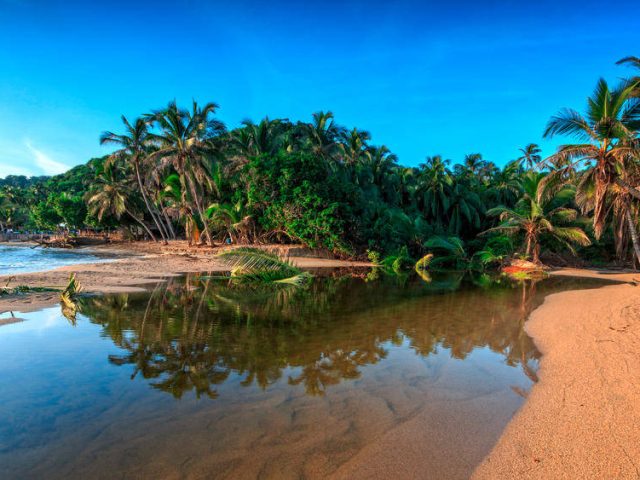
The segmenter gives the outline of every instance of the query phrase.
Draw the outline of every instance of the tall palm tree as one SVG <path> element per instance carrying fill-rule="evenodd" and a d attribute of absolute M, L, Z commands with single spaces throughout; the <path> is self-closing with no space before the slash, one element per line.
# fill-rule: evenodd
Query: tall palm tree
<path fill-rule="evenodd" d="M 110 161 L 124 161 L 130 163 L 133 167 L 137 183 L 145 204 L 147 210 L 166 244 L 169 234 L 160 216 L 160 214 L 150 200 L 147 188 L 142 179 L 140 168 L 150 152 L 148 141 L 148 126 L 146 122 L 143 118 L 137 118 L 132 125 L 124 115 L 121 118 L 125 128 L 125 133 L 121 135 L 108 131 L 102 133 L 100 137 L 100 144 L 116 145 L 120 148 L 111 155 Z"/>
<path fill-rule="evenodd" d="M 505 165 L 503 169 L 495 171 L 488 184 L 488 188 L 484 190 L 484 194 L 493 205 L 502 205 L 509 206 L 513 205 L 521 193 L 520 166 L 519 162 L 516 160 Z"/>
<path fill-rule="evenodd" d="M 267 116 L 257 124 L 245 119 L 242 123 L 243 127 L 236 130 L 231 133 L 231 145 L 240 155 L 246 159 L 264 154 L 273 154 L 279 149 L 282 144 L 284 139 L 282 129 L 280 128 L 282 124 L 281 120 L 271 120 Z"/>
<path fill-rule="evenodd" d="M 340 150 L 344 163 L 350 166 L 358 165 L 364 157 L 368 147 L 367 142 L 371 139 L 371 135 L 366 131 L 354 128 L 348 132 L 343 132 L 340 136 L 341 143 L 339 145 Z"/>
<path fill-rule="evenodd" d="M 419 166 L 419 170 L 416 195 L 418 206 L 425 214 L 427 220 L 433 220 L 439 228 L 443 228 L 450 205 L 450 196 L 453 183 L 448 167 L 450 160 L 443 160 L 439 154 L 435 156 L 428 157 L 424 163 Z"/>
<path fill-rule="evenodd" d="M 313 119 L 312 123 L 307 125 L 306 129 L 307 137 L 311 145 L 312 151 L 318 156 L 330 162 L 333 160 L 333 156 L 338 152 L 338 139 L 343 131 L 342 127 L 338 126 L 335 122 L 333 113 L 320 111 L 313 114 Z"/>
<path fill-rule="evenodd" d="M 542 157 L 541 156 L 541 150 L 538 145 L 534 143 L 530 143 L 523 148 L 520 148 L 521 156 L 517 160 L 522 167 L 527 169 L 532 170 L 540 165 Z"/>
<path fill-rule="evenodd" d="M 131 184 L 124 173 L 122 165 L 111 163 L 103 166 L 96 176 L 95 181 L 91 186 L 88 192 L 87 201 L 90 213 L 97 216 L 98 220 L 102 220 L 105 214 L 109 214 L 118 220 L 126 213 L 130 217 L 142 227 L 153 241 L 157 241 L 153 233 L 146 224 L 141 216 L 137 214 L 131 204 Z"/>
<path fill-rule="evenodd" d="M 610 217 L 614 233 L 614 239 L 617 257 L 622 260 L 626 256 L 627 246 L 630 241 L 637 261 L 640 265 L 640 241 L 637 234 L 638 216 L 638 207 L 637 202 L 633 202 L 628 190 L 614 183 L 609 186 L 605 198 L 605 210 Z M 581 209 L 583 213 L 589 213 L 594 209 L 595 185 L 595 173 L 591 170 L 583 173 L 579 176 L 578 191 L 576 202 Z M 625 168 L 623 173 L 627 182 L 631 184 L 638 184 L 640 179 L 639 165 L 635 162 L 630 162 Z"/>
<path fill-rule="evenodd" d="M 583 230 L 578 227 L 569 225 L 577 219 L 577 210 L 567 207 L 574 194 L 573 187 L 565 186 L 552 197 L 542 194 L 547 185 L 542 181 L 545 175 L 531 171 L 523 178 L 523 197 L 518 201 L 513 209 L 501 206 L 489 210 L 486 215 L 499 217 L 501 224 L 482 233 L 498 232 L 510 235 L 524 234 L 524 253 L 535 263 L 539 263 L 540 247 L 540 242 L 543 236 L 551 237 L 566 246 L 570 251 L 574 252 L 573 244 L 585 246 L 591 244 L 590 240 Z"/>
<path fill-rule="evenodd" d="M 162 160 L 166 166 L 172 167 L 179 176 L 181 183 L 181 192 L 185 203 L 188 195 L 192 204 L 192 213 L 197 214 L 203 223 L 205 240 L 213 246 L 213 240 L 206 220 L 203 199 L 204 195 L 215 188 L 214 183 L 211 178 L 210 169 L 216 149 L 213 141 L 225 131 L 224 124 L 212 118 L 218 107 L 216 103 L 207 103 L 201 108 L 194 100 L 191 111 L 179 109 L 173 100 L 166 109 L 148 115 L 149 121 L 160 129 L 160 133 L 150 133 L 149 138 L 157 145 L 157 150 L 152 153 L 149 158 Z"/>
<path fill-rule="evenodd" d="M 564 175 L 577 164 L 582 164 L 593 173 L 595 182 L 593 224 L 596 238 L 600 238 L 606 223 L 605 195 L 610 185 L 616 183 L 628 190 L 631 195 L 640 199 L 640 192 L 633 186 L 625 182 L 620 174 L 628 157 L 638 157 L 637 133 L 640 128 L 640 98 L 633 98 L 635 84 L 624 83 L 612 90 L 604 79 L 600 79 L 593 94 L 589 99 L 585 116 L 572 109 L 564 109 L 550 119 L 544 133 L 545 137 L 550 138 L 559 135 L 570 135 L 582 143 L 562 145 L 548 160 L 565 166 L 553 172 L 547 179 L 550 183 Z"/>

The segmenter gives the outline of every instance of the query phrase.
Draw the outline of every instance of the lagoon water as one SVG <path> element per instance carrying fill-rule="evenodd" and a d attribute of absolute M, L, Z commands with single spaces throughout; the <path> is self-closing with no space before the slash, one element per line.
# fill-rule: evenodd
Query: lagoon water
<path fill-rule="evenodd" d="M 344 474 L 373 458 L 402 471 L 404 454 L 429 460 L 428 478 L 465 478 L 486 455 L 535 382 L 539 353 L 522 328 L 527 315 L 548 294 L 566 289 L 596 287 L 602 283 L 586 280 L 553 278 L 535 283 L 490 282 L 485 276 L 472 281 L 453 274 L 431 278 L 383 278 L 371 281 L 353 277 L 316 278 L 309 289 L 238 287 L 202 274 L 161 283 L 147 293 L 83 298 L 80 313 L 74 322 L 62 316 L 58 307 L 14 316 L 25 320 L 0 326 L 0 477 L 4 479 L 61 478 L 325 478 L 332 473 Z M 401 454 L 384 446 L 395 445 Z"/>
<path fill-rule="evenodd" d="M 35 272 L 52 269 L 63 266 L 84 263 L 95 263 L 109 260 L 104 256 L 95 254 L 90 251 L 77 249 L 64 249 L 46 248 L 18 245 L 0 245 L 0 275 L 9 275 L 23 273 Z"/>

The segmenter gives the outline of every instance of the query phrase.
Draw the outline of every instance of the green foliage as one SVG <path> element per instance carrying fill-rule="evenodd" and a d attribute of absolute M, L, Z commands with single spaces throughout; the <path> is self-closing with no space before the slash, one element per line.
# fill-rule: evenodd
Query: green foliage
<path fill-rule="evenodd" d="M 431 261 L 431 266 L 436 267 L 450 267 L 456 269 L 466 269 L 469 265 L 470 261 L 462 239 L 455 236 L 435 236 L 426 241 L 424 245 L 425 249 L 430 250 L 434 252 L 434 257 Z"/>
<path fill-rule="evenodd" d="M 246 247 L 242 247 L 222 252 L 216 255 L 230 268 L 231 274 L 231 278 L 237 281 L 250 282 L 275 283 L 296 286 L 302 286 L 309 282 L 312 277 L 311 273 L 305 272 L 294 266 L 291 262 L 281 259 L 278 255 L 259 249 Z"/>

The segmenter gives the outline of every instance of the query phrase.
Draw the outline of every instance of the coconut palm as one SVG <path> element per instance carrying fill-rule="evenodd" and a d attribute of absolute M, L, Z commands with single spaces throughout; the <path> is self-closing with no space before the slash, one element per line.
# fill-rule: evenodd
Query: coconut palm
<path fill-rule="evenodd" d="M 545 236 L 553 238 L 568 248 L 571 252 L 575 253 L 574 244 L 585 246 L 591 243 L 589 238 L 581 228 L 570 225 L 576 220 L 578 212 L 574 209 L 567 206 L 575 194 L 573 187 L 565 186 L 553 196 L 545 195 L 543 191 L 546 186 L 543 180 L 544 174 L 531 171 L 523 178 L 523 197 L 518 201 L 513 209 L 502 206 L 496 207 L 488 211 L 486 215 L 499 217 L 501 223 L 497 226 L 483 232 L 485 234 L 489 232 L 498 232 L 512 236 L 524 234 L 524 254 L 531 258 L 534 263 L 540 263 L 540 241 Z"/>
<path fill-rule="evenodd" d="M 619 259 L 626 257 L 627 246 L 631 243 L 637 260 L 640 264 L 640 244 L 636 227 L 638 223 L 638 207 L 627 189 L 621 187 L 617 184 L 610 184 L 605 197 L 605 210 L 610 218 L 614 233 L 614 239 L 616 254 Z M 576 203 L 581 209 L 583 213 L 589 213 L 594 209 L 595 185 L 595 176 L 593 171 L 586 171 L 579 177 L 578 192 L 576 196 Z M 631 162 L 624 170 L 625 179 L 628 183 L 637 184 L 640 179 L 640 174 L 636 162 Z"/>
<path fill-rule="evenodd" d="M 524 168 L 528 170 L 532 170 L 540 165 L 542 157 L 541 156 L 541 150 L 538 145 L 534 143 L 531 143 L 520 149 L 521 155 L 516 161 Z"/>
<path fill-rule="evenodd" d="M 132 192 L 131 183 L 124 173 L 122 165 L 112 163 L 104 165 L 97 175 L 94 184 L 90 187 L 87 198 L 87 203 L 89 208 L 89 212 L 94 215 L 101 221 L 105 214 L 110 214 L 116 219 L 120 219 L 122 215 L 126 214 L 139 224 L 146 232 L 153 241 L 156 241 L 155 236 L 143 220 L 142 216 L 136 213 L 134 208 L 131 204 L 131 196 Z"/>
<path fill-rule="evenodd" d="M 449 160 L 443 160 L 441 156 L 437 155 L 432 157 L 427 157 L 426 161 L 419 166 L 419 170 L 416 195 L 418 202 L 418 206 L 428 220 L 433 220 L 438 227 L 443 227 L 450 204 L 449 196 L 453 185 L 450 173 L 448 169 Z"/>
<path fill-rule="evenodd" d="M 215 188 L 210 171 L 216 150 L 213 141 L 225 131 L 224 125 L 211 117 L 219 107 L 214 103 L 207 103 L 201 108 L 194 100 L 191 111 L 179 109 L 174 101 L 170 103 L 166 109 L 154 113 L 147 116 L 150 122 L 161 130 L 159 134 L 151 133 L 148 138 L 156 144 L 157 149 L 148 157 L 152 160 L 161 160 L 165 167 L 172 167 L 180 178 L 183 201 L 189 203 L 193 216 L 197 215 L 203 222 L 205 239 L 211 246 L 213 242 L 206 220 L 203 199 L 204 195 Z"/>
<path fill-rule="evenodd" d="M 629 56 L 623 58 L 615 63 L 618 65 L 630 65 L 640 71 L 640 57 L 633 56 Z M 633 93 L 637 96 L 640 96 L 640 75 L 637 75 L 628 80 L 632 83 L 636 84 L 636 91 Z"/>
<path fill-rule="evenodd" d="M 342 132 L 340 136 L 341 143 L 339 145 L 339 149 L 344 163 L 352 167 L 359 164 L 364 157 L 368 147 L 367 142 L 371 139 L 371 135 L 365 131 L 354 128 L 348 132 Z"/>
<path fill-rule="evenodd" d="M 545 180 L 551 184 L 579 163 L 594 175 L 595 182 L 593 224 L 596 238 L 600 238 L 606 223 L 605 195 L 610 185 L 616 183 L 628 190 L 631 195 L 640 198 L 640 192 L 623 180 L 621 173 L 629 157 L 638 157 L 637 133 L 640 128 L 640 98 L 632 97 L 636 85 L 626 82 L 612 90 L 604 79 L 600 79 L 593 94 L 589 99 L 585 115 L 571 109 L 563 109 L 548 122 L 543 136 L 550 138 L 560 134 L 574 137 L 583 143 L 563 145 L 547 160 L 565 166 L 555 171 Z"/>
<path fill-rule="evenodd" d="M 313 123 L 306 125 L 306 130 L 307 138 L 311 145 L 312 151 L 318 156 L 328 161 L 333 160 L 333 156 L 339 151 L 338 143 L 338 139 L 344 130 L 334 122 L 334 116 L 332 112 L 324 112 L 320 111 L 313 114 Z"/>
<path fill-rule="evenodd" d="M 147 140 L 148 138 L 148 126 L 145 120 L 141 118 L 136 119 L 132 125 L 124 115 L 121 118 L 125 128 L 125 133 L 121 135 L 108 131 L 102 133 L 100 137 L 100 145 L 115 145 L 121 147 L 110 156 L 110 161 L 123 161 L 132 164 L 138 186 L 143 198 L 146 208 L 162 237 L 165 243 L 170 235 L 162 220 L 160 214 L 150 200 L 147 188 L 143 182 L 140 168 L 149 154 L 150 150 Z"/>
<path fill-rule="evenodd" d="M 241 156 L 246 159 L 258 156 L 262 154 L 274 154 L 282 145 L 284 138 L 281 127 L 282 123 L 281 120 L 271 120 L 266 116 L 260 123 L 256 124 L 249 120 L 244 120 L 242 123 L 243 127 L 235 130 L 231 133 L 231 147 L 238 151 Z"/>
<path fill-rule="evenodd" d="M 255 238 L 254 225 L 253 218 L 242 201 L 239 201 L 234 204 L 224 203 L 214 203 L 209 206 L 206 212 L 207 217 L 215 224 L 222 226 L 233 243 L 251 243 Z"/>

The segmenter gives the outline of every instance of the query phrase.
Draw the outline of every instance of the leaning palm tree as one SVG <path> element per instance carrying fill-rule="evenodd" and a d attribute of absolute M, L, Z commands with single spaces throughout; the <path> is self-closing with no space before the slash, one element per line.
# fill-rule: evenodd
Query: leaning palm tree
<path fill-rule="evenodd" d="M 491 209 L 487 212 L 487 216 L 498 216 L 501 222 L 498 226 L 489 229 L 481 233 L 498 232 L 512 236 L 523 234 L 524 238 L 524 254 L 535 263 L 540 263 L 540 242 L 544 236 L 553 238 L 568 248 L 574 254 L 574 244 L 586 246 L 591 243 L 589 238 L 581 228 L 570 225 L 576 220 L 578 212 L 574 209 L 567 206 L 575 194 L 573 187 L 565 186 L 552 197 L 543 194 L 545 183 L 543 182 L 544 174 L 534 172 L 530 172 L 523 178 L 523 189 L 524 193 L 513 209 L 502 206 Z"/>
<path fill-rule="evenodd" d="M 141 168 L 150 151 L 147 140 L 148 136 L 148 126 L 145 120 L 141 118 L 136 119 L 132 125 L 124 115 L 121 118 L 125 128 L 125 134 L 118 134 L 108 131 L 102 133 L 100 137 L 100 144 L 115 145 L 121 147 L 110 156 L 109 161 L 125 161 L 133 166 L 134 171 L 139 190 L 141 193 L 147 210 L 166 244 L 170 235 L 162 220 L 160 214 L 150 200 L 147 188 L 142 179 Z"/>
<path fill-rule="evenodd" d="M 108 164 L 103 166 L 102 170 L 97 173 L 95 181 L 91 186 L 88 192 L 87 201 L 90 213 L 96 216 L 100 222 L 106 214 L 110 215 L 119 220 L 125 213 L 142 227 L 153 241 L 157 241 L 153 233 L 146 224 L 141 215 L 137 214 L 131 204 L 132 189 L 130 181 L 126 177 L 121 166 L 117 164 Z"/>
<path fill-rule="evenodd" d="M 606 213 L 610 219 L 614 234 L 614 240 L 617 258 L 622 259 L 627 256 L 627 246 L 631 243 L 637 260 L 640 265 L 640 240 L 637 233 L 638 217 L 638 206 L 627 189 L 621 187 L 617 184 L 610 184 L 604 199 Z M 591 212 L 594 208 L 595 186 L 595 176 L 593 171 L 586 171 L 579 177 L 578 192 L 576 196 L 576 202 L 584 214 Z M 636 185 L 640 180 L 640 166 L 635 162 L 630 162 L 624 169 L 625 181 Z"/>
<path fill-rule="evenodd" d="M 552 184 L 562 177 L 566 177 L 567 171 L 580 164 L 593 173 L 595 181 L 593 226 L 596 238 L 600 238 L 606 223 L 605 195 L 610 185 L 615 183 L 628 190 L 631 195 L 640 199 L 640 191 L 623 180 L 621 173 L 629 157 L 638 157 L 637 133 L 640 128 L 640 98 L 632 97 L 636 84 L 624 83 L 612 90 L 604 79 L 600 79 L 593 94 L 589 99 L 585 116 L 572 109 L 564 109 L 548 121 L 544 136 L 549 138 L 558 135 L 570 135 L 582 143 L 562 145 L 555 154 L 548 158 L 548 162 L 564 166 L 553 171 L 545 181 Z"/>
<path fill-rule="evenodd" d="M 224 125 L 211 117 L 219 107 L 214 103 L 209 103 L 201 107 L 194 101 L 191 111 L 179 109 L 174 101 L 170 103 L 166 109 L 154 113 L 147 116 L 148 120 L 160 129 L 160 133 L 149 133 L 149 139 L 157 145 L 157 150 L 150 154 L 150 160 L 160 160 L 164 162 L 164 166 L 173 168 L 180 178 L 183 201 L 186 202 L 189 194 L 193 216 L 197 215 L 203 222 L 205 239 L 210 245 L 214 244 L 206 220 L 203 199 L 206 193 L 214 189 L 215 185 L 211 177 L 211 166 L 216 150 L 213 140 L 226 131 Z"/>
<path fill-rule="evenodd" d="M 541 150 L 538 145 L 534 143 L 531 143 L 520 149 L 521 155 L 516 161 L 523 167 L 529 170 L 532 170 L 540 165 L 542 157 L 540 156 Z"/>

